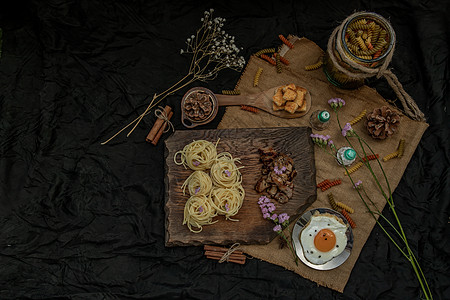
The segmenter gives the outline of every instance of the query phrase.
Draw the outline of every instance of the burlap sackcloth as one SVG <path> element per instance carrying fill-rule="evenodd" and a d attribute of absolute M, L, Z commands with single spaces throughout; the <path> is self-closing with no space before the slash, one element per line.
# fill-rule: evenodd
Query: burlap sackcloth
<path fill-rule="evenodd" d="M 330 135 L 337 147 L 348 146 L 339 129 L 335 116 L 327 102 L 330 98 L 337 97 L 344 99 L 347 104 L 338 112 L 342 126 L 360 114 L 366 108 L 368 112 L 376 108 L 389 104 L 374 89 L 364 86 L 356 90 L 345 90 L 337 88 L 328 82 L 322 68 L 312 71 L 305 71 L 305 66 L 316 63 L 324 53 L 315 43 L 305 38 L 290 36 L 290 40 L 294 42 L 294 48 L 287 50 L 284 56 L 290 61 L 289 66 L 284 66 L 282 73 L 277 73 L 276 68 L 260 58 L 252 56 L 236 87 L 243 94 L 253 94 L 277 86 L 292 83 L 305 87 L 311 92 L 312 106 L 308 114 L 301 118 L 293 119 L 282 119 L 261 111 L 256 114 L 242 110 L 238 107 L 228 107 L 218 128 L 247 128 L 309 126 L 309 117 L 316 109 L 326 109 L 331 111 L 331 123 L 328 129 L 317 133 Z M 376 222 L 370 215 L 352 185 L 348 177 L 344 175 L 344 171 L 331 156 L 322 151 L 316 146 L 315 153 L 316 175 L 317 184 L 326 179 L 342 178 L 342 184 L 323 192 L 319 188 L 317 199 L 309 209 L 321 207 L 330 207 L 327 194 L 332 192 L 336 201 L 340 201 L 352 207 L 355 211 L 351 216 L 357 226 L 353 231 L 354 243 L 350 257 L 338 268 L 326 271 L 311 269 L 299 261 L 299 266 L 295 265 L 292 254 L 287 247 L 280 249 L 278 238 L 266 245 L 241 245 L 244 252 L 254 257 L 283 267 L 319 284 L 341 292 L 343 291 L 358 257 Z M 393 193 L 401 178 L 407 165 L 428 125 L 424 122 L 414 121 L 403 115 L 397 133 L 385 140 L 375 140 L 369 136 L 362 121 L 352 127 L 367 141 L 374 151 L 382 157 L 396 150 L 400 139 L 406 139 L 404 156 L 382 163 Z M 368 170 L 364 167 L 352 174 L 355 180 L 362 180 L 366 190 L 381 211 L 386 204 Z M 253 86 L 254 76 L 259 66 L 264 69 L 257 87 Z M 376 162 L 371 164 L 379 178 L 383 179 Z M 385 180 L 379 180 L 385 188 Z M 290 231 L 296 220 L 292 220 Z"/>

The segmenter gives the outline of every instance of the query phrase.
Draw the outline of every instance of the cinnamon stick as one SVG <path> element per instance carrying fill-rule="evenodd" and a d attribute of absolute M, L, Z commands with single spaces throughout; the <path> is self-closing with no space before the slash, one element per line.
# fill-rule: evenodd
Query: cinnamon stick
<path fill-rule="evenodd" d="M 223 257 L 223 254 L 218 252 L 212 251 L 205 251 L 205 255 L 207 256 L 216 257 L 220 259 Z M 241 254 L 235 254 L 233 253 L 228 256 L 228 260 L 232 259 L 237 260 L 245 260 L 245 255 Z"/>
<path fill-rule="evenodd" d="M 164 131 L 168 125 L 166 121 L 164 121 L 164 122 L 158 131 L 156 135 L 152 141 L 151 142 L 152 144 L 156 146 L 156 145 L 164 132 Z M 173 115 L 173 111 L 170 111 L 167 117 L 169 121 Z M 157 120 L 162 120 L 160 119 L 159 119 Z"/>
<path fill-rule="evenodd" d="M 148 142 L 152 142 L 162 126 L 163 126 L 163 123 L 166 123 L 163 119 L 157 118 L 152 128 L 148 134 L 146 138 L 147 143 Z M 164 109 L 164 113 L 168 116 L 171 111 L 172 110 L 170 106 L 166 105 Z"/>
<path fill-rule="evenodd" d="M 228 248 L 215 246 L 209 245 L 204 245 L 204 250 L 215 251 L 224 253 L 228 251 Z M 236 254 L 242 254 L 244 253 L 240 250 L 236 250 L 232 252 Z"/>
<path fill-rule="evenodd" d="M 230 262 L 240 264 L 245 264 L 245 259 L 241 260 L 233 259 L 228 259 L 227 262 Z M 210 256 L 206 256 L 207 258 L 215 260 L 219 260 L 221 259 L 216 257 Z"/>

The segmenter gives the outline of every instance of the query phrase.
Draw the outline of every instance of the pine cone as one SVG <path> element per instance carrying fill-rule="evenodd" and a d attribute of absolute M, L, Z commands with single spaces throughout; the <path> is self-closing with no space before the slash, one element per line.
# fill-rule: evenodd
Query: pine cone
<path fill-rule="evenodd" d="M 392 135 L 396 131 L 398 126 L 400 122 L 400 114 L 394 110 L 386 106 L 382 106 L 381 108 L 375 108 L 372 112 L 367 114 L 365 124 L 368 131 L 370 135 L 374 138 L 380 139 L 384 139 Z"/>

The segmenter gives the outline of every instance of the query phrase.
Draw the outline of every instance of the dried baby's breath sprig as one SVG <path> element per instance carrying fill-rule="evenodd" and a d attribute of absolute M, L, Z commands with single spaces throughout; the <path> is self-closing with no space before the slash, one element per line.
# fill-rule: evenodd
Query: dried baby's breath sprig
<path fill-rule="evenodd" d="M 202 25 L 197 31 L 186 40 L 186 49 L 181 49 L 180 54 L 191 54 L 192 57 L 188 72 L 185 76 L 165 91 L 155 95 L 144 112 L 106 141 L 102 143 L 103 145 L 109 142 L 127 128 L 134 124 L 127 137 L 131 134 L 145 116 L 167 96 L 174 93 L 197 80 L 202 81 L 214 80 L 217 76 L 218 72 L 224 69 L 231 69 L 240 72 L 245 64 L 244 57 L 238 55 L 242 48 L 238 48 L 235 43 L 235 37 L 226 33 L 222 28 L 226 20 L 220 17 L 213 18 L 212 14 L 214 10 L 210 9 L 209 11 L 205 11 L 204 15 L 201 19 Z"/>

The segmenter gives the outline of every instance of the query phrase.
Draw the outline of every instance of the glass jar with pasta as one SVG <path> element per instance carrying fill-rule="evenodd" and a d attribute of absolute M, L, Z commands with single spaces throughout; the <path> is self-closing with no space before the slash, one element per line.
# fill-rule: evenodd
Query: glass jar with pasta
<path fill-rule="evenodd" d="M 390 23 L 384 17 L 372 12 L 359 12 L 350 16 L 340 25 L 333 32 L 328 43 L 328 48 L 324 60 L 324 71 L 329 81 L 334 85 L 340 88 L 349 89 L 354 89 L 362 86 L 367 78 L 377 75 L 373 72 L 366 72 L 360 69 L 359 66 L 371 69 L 385 67 L 390 61 L 395 45 L 396 38 L 395 33 Z"/>

